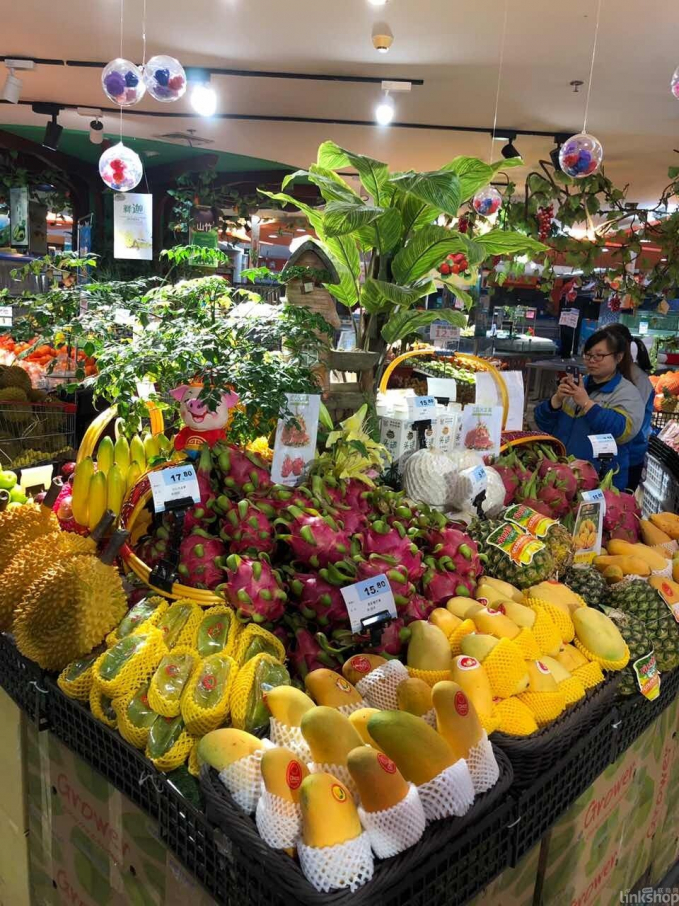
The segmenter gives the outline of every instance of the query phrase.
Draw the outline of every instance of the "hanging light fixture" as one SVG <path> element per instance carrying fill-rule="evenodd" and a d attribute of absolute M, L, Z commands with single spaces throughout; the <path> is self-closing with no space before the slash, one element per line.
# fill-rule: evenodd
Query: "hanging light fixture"
<path fill-rule="evenodd" d="M 191 68 L 186 70 L 186 77 L 187 81 L 192 87 L 190 97 L 191 103 L 195 111 L 201 116 L 208 117 L 213 116 L 216 111 L 217 105 L 217 94 L 210 84 L 211 78 L 207 70 Z"/>
<path fill-rule="evenodd" d="M 521 157 L 521 154 L 515 146 L 514 142 L 516 138 L 516 134 L 509 134 L 507 143 L 501 150 L 501 154 L 504 159 L 511 159 Z"/>
<path fill-rule="evenodd" d="M 393 120 L 395 113 L 395 102 L 386 90 L 380 102 L 375 109 L 375 118 L 378 124 L 384 126 L 389 125 Z"/>

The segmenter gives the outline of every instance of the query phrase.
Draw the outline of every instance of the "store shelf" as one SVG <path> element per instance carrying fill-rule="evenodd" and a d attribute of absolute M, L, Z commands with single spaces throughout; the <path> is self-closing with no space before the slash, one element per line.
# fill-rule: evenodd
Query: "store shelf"
<path fill-rule="evenodd" d="M 655 702 L 639 702 L 638 696 L 634 696 L 618 706 L 618 718 L 614 724 L 614 761 L 618 758 L 676 699 L 679 692 L 679 667 L 671 672 L 661 674 L 661 694 Z"/>
<path fill-rule="evenodd" d="M 47 704 L 48 700 L 43 671 L 33 662 L 21 655 L 8 635 L 0 632 L 0 686 L 42 731 L 48 724 Z"/>

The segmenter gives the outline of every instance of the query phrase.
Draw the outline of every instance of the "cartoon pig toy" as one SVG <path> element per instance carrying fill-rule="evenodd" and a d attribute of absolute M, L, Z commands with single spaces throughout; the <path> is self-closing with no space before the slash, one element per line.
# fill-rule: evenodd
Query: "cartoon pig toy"
<path fill-rule="evenodd" d="M 206 442 L 211 449 L 219 440 L 225 440 L 225 428 L 229 420 L 229 410 L 237 405 L 239 396 L 231 390 L 224 392 L 215 412 L 211 411 L 203 400 L 198 398 L 203 388 L 202 382 L 192 382 L 191 384 L 179 386 L 169 392 L 180 404 L 180 413 L 184 426 L 175 437 L 174 444 L 176 450 L 183 451 L 191 458 L 196 458 L 199 454 L 201 446 Z"/>

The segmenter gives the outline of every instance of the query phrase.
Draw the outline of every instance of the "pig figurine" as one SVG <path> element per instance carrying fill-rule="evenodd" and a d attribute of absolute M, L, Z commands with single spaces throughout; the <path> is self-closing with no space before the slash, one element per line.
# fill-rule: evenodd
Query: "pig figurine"
<path fill-rule="evenodd" d="M 191 458 L 197 458 L 202 445 L 206 443 L 212 448 L 218 441 L 226 439 L 225 428 L 229 420 L 229 410 L 237 405 L 240 396 L 230 390 L 223 393 L 219 405 L 214 412 L 210 411 L 204 401 L 198 398 L 203 388 L 202 381 L 176 387 L 170 393 L 180 404 L 180 415 L 184 425 L 175 437 L 174 444 L 176 450 L 183 452 Z"/>

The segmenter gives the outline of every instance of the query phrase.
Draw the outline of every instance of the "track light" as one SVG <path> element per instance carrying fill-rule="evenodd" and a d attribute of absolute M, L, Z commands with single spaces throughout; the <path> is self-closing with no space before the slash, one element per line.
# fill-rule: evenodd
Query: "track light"
<path fill-rule="evenodd" d="M 104 126 L 98 118 L 91 121 L 89 127 L 89 139 L 92 144 L 98 145 L 102 144 L 104 136 L 103 132 Z"/>
<path fill-rule="evenodd" d="M 58 124 L 57 119 L 58 113 L 52 113 L 52 120 L 46 124 L 45 133 L 42 144 L 48 149 L 56 151 L 64 128 Z"/>
<path fill-rule="evenodd" d="M 35 62 L 31 60 L 9 58 L 5 58 L 4 62 L 8 70 L 2 90 L 0 94 L 0 99 L 13 104 L 17 104 L 20 98 L 23 84 L 16 74 L 16 70 L 29 71 L 35 69 Z"/>
<path fill-rule="evenodd" d="M 559 159 L 559 156 L 562 144 L 571 136 L 567 134 L 554 134 L 554 140 L 557 146 L 549 152 L 550 159 L 556 171 L 561 171 L 561 167 Z"/>
<path fill-rule="evenodd" d="M 393 98 L 391 98 L 388 91 L 386 91 L 381 101 L 375 109 L 375 117 L 378 124 L 384 126 L 389 125 L 393 120 L 395 113 L 395 104 Z"/>
<path fill-rule="evenodd" d="M 196 68 L 187 68 L 186 73 L 187 82 L 193 86 L 190 98 L 194 110 L 201 116 L 208 117 L 212 116 L 216 112 L 217 104 L 217 96 L 214 90 L 210 85 L 210 72 L 204 69 Z"/>
<path fill-rule="evenodd" d="M 514 134 L 513 136 L 509 136 L 508 142 L 501 150 L 501 154 L 504 159 L 511 159 L 521 157 L 520 152 L 516 148 L 513 143 L 516 137 Z"/>

